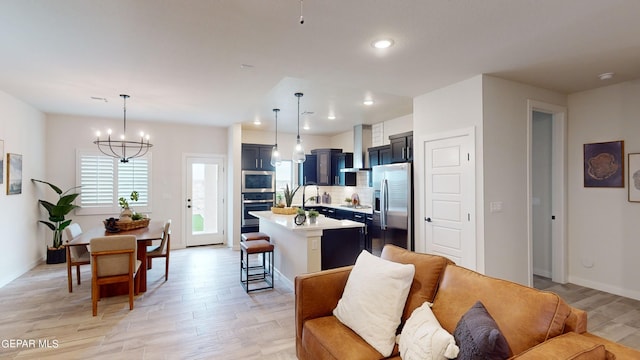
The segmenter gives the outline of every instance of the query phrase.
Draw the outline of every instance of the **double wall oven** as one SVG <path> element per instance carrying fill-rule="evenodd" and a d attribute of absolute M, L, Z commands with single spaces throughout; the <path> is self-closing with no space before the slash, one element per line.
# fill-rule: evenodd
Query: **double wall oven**
<path fill-rule="evenodd" d="M 275 200 L 275 171 L 269 171 L 242 170 L 241 186 L 242 192 L 242 224 L 241 233 L 257 231 L 259 226 L 259 219 L 249 214 L 252 211 L 269 211 L 274 204 Z"/>

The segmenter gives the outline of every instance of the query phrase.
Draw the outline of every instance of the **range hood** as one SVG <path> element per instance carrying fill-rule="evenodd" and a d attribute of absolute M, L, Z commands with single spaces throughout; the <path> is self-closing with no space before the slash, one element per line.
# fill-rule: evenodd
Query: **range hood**
<path fill-rule="evenodd" d="M 366 167 L 365 164 L 368 157 L 367 149 L 371 146 L 372 140 L 372 132 L 371 125 L 360 124 L 355 126 L 353 130 L 354 137 L 353 146 L 353 168 L 346 168 L 339 170 L 342 172 L 364 172 L 372 170 Z"/>

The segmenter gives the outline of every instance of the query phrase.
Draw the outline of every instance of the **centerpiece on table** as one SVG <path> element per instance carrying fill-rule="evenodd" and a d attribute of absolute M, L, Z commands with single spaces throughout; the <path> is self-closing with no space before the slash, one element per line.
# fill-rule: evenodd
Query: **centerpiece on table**
<path fill-rule="evenodd" d="M 291 215 L 296 214 L 297 210 L 297 207 L 292 207 L 291 205 L 295 194 L 300 187 L 300 186 L 296 187 L 292 192 L 290 189 L 287 183 L 283 192 L 285 203 L 284 205 L 280 203 L 276 206 L 271 208 L 271 209 L 274 214 Z"/>
<path fill-rule="evenodd" d="M 122 209 L 118 219 L 111 218 L 104 220 L 106 231 L 115 232 L 118 230 L 123 231 L 136 229 L 146 227 L 148 226 L 150 219 L 141 214 L 136 212 L 130 207 L 129 202 L 125 197 L 119 197 L 119 204 Z M 137 191 L 133 191 L 130 195 L 130 200 L 135 203 L 139 198 L 139 194 Z"/>

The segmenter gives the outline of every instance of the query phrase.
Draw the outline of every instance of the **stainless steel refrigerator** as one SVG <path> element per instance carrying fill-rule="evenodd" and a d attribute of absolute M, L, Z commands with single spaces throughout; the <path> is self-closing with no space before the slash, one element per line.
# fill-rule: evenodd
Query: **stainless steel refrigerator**
<path fill-rule="evenodd" d="M 412 163 L 398 163 L 393 164 L 374 166 L 372 170 L 373 203 L 373 224 L 369 232 L 371 239 L 371 253 L 379 256 L 385 244 L 393 244 L 414 251 L 413 226 L 413 198 Z"/>

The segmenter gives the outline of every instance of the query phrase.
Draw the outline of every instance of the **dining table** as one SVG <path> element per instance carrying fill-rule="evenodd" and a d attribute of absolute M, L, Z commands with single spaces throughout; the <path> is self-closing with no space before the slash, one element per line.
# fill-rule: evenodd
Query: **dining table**
<path fill-rule="evenodd" d="M 84 245 L 89 245 L 92 238 L 116 235 L 135 235 L 137 242 L 137 258 L 142 263 L 136 275 L 139 281 L 139 292 L 146 292 L 147 284 L 147 246 L 152 244 L 152 240 L 161 240 L 164 227 L 164 222 L 160 221 L 150 221 L 148 226 L 146 227 L 116 232 L 107 232 L 104 226 L 92 228 L 69 241 L 69 244 L 73 246 Z M 101 297 L 113 296 L 127 294 L 128 290 L 127 286 L 117 286 L 121 284 L 110 284 L 114 286 L 101 286 Z"/>

